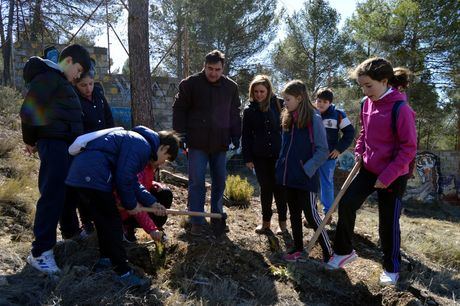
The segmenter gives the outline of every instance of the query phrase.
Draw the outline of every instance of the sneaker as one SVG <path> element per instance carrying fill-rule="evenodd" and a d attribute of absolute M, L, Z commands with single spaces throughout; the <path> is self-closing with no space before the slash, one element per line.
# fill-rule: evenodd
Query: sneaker
<path fill-rule="evenodd" d="M 144 290 L 150 287 L 151 283 L 150 279 L 142 277 L 137 276 L 132 269 L 130 271 L 122 275 L 118 276 L 118 280 L 125 286 L 129 288 L 136 289 Z"/>
<path fill-rule="evenodd" d="M 108 258 L 100 258 L 95 264 L 92 268 L 92 272 L 97 273 L 112 269 L 112 264 L 110 259 Z"/>
<path fill-rule="evenodd" d="M 305 262 L 305 259 L 303 255 L 303 252 L 299 251 L 292 251 L 294 252 L 290 252 L 286 253 L 283 257 L 283 261 L 284 260 L 288 262 Z"/>
<path fill-rule="evenodd" d="M 381 286 L 383 286 L 396 285 L 399 278 L 399 273 L 396 272 L 396 273 L 387 272 L 385 269 L 380 276 L 379 282 Z"/>
<path fill-rule="evenodd" d="M 326 269 L 333 270 L 338 269 L 342 269 L 346 264 L 350 263 L 358 258 L 358 256 L 355 251 L 354 249 L 350 254 L 346 255 L 338 255 L 334 253 L 333 255 L 327 263 L 326 265 Z"/>
<path fill-rule="evenodd" d="M 197 236 L 197 237 L 202 235 L 203 233 L 203 225 L 199 224 L 192 224 L 190 232 L 191 235 L 196 236 Z"/>
<path fill-rule="evenodd" d="M 58 268 L 54 257 L 53 251 L 52 249 L 42 253 L 39 257 L 35 257 L 31 254 L 27 257 L 27 261 L 31 266 L 40 271 L 44 273 L 51 274 L 59 273 L 60 269 Z"/>
<path fill-rule="evenodd" d="M 137 239 L 135 235 L 135 231 L 133 227 L 129 226 L 123 225 L 123 241 L 127 242 L 128 243 L 136 243 Z"/>

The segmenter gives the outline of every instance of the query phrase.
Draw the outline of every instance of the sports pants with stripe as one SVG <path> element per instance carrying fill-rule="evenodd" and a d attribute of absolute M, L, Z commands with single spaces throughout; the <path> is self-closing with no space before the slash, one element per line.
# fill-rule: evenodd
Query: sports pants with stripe
<path fill-rule="evenodd" d="M 379 189 L 373 188 L 378 176 L 362 167 L 357 175 L 352 182 L 339 203 L 339 215 L 334 243 L 334 252 L 339 255 L 346 255 L 351 253 L 353 249 L 352 240 L 356 218 L 356 213 L 369 195 L 376 191 L 378 196 L 379 230 L 379 234 L 381 246 L 383 253 L 383 266 L 386 271 L 394 273 L 399 272 L 401 259 L 400 252 L 400 226 L 399 221 L 402 205 L 401 200 L 405 190 L 407 182 L 407 175 L 399 176 L 387 189 Z"/>
<path fill-rule="evenodd" d="M 317 197 L 315 193 L 295 188 L 285 187 L 286 197 L 289 208 L 293 239 L 294 239 L 294 247 L 296 251 L 303 251 L 302 211 L 304 212 L 307 222 L 316 230 L 322 221 L 317 211 L 316 199 Z M 326 263 L 332 254 L 332 249 L 326 230 L 323 230 L 319 238 L 319 241 L 322 248 L 323 255 L 323 259 Z"/>

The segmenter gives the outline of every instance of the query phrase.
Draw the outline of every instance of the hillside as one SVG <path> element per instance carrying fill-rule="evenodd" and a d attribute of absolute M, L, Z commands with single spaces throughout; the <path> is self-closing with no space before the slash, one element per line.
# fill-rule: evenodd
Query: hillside
<path fill-rule="evenodd" d="M 114 281 L 112 272 L 93 274 L 89 272 L 97 257 L 96 238 L 92 237 L 80 242 L 61 241 L 55 249 L 57 261 L 63 272 L 60 277 L 50 277 L 40 273 L 24 263 L 33 238 L 32 231 L 33 212 L 38 193 L 36 186 L 37 179 L 38 159 L 23 154 L 17 119 L 1 117 L 0 124 L 0 305 L 76 305 L 124 304 L 137 305 L 256 304 L 307 305 L 452 305 L 460 302 L 460 208 L 442 204 L 406 203 L 406 208 L 401 220 L 403 237 L 403 264 L 400 284 L 396 287 L 381 288 L 378 284 L 380 252 L 378 246 L 376 204 L 368 201 L 358 215 L 355 239 L 357 252 L 360 258 L 344 271 L 334 272 L 326 271 L 320 261 L 321 253 L 319 247 L 315 248 L 306 263 L 286 264 L 281 259 L 282 253 L 291 242 L 291 237 L 265 236 L 255 235 L 254 230 L 260 218 L 260 204 L 255 196 L 247 208 L 231 207 L 227 208 L 230 232 L 221 239 L 214 239 L 211 234 L 200 238 L 191 237 L 184 229 L 184 218 L 171 216 L 166 226 L 169 238 L 163 253 L 149 242 L 141 231 L 137 232 L 140 244 L 127 246 L 130 261 L 153 281 L 149 291 L 131 292 Z M 185 188 L 171 185 L 174 195 L 174 209 L 185 209 L 187 193 Z M 313 231 L 304 229 L 306 244 Z M 329 229 L 330 236 L 334 236 L 334 229 Z"/>

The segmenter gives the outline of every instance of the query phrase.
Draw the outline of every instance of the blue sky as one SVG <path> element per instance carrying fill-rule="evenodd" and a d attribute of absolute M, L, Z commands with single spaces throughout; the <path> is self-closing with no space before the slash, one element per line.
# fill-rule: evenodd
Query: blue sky
<path fill-rule="evenodd" d="M 114 64 L 112 70 L 116 69 L 120 67 L 120 70 L 127 57 L 128 56 L 112 31 L 110 33 L 110 43 L 111 41 L 110 54 Z M 355 9 L 357 0 L 329 0 L 330 5 L 336 9 L 341 14 L 341 21 L 340 26 L 342 26 L 345 19 L 351 16 Z M 294 0 L 278 0 L 279 5 L 285 7 L 289 13 L 299 10 L 303 5 L 304 1 Z M 118 24 L 116 28 L 118 33 L 122 40 L 127 41 L 127 18 L 123 18 L 126 19 Z M 96 46 L 107 47 L 107 34 L 105 33 L 96 38 Z M 284 36 L 281 29 L 279 36 Z M 157 63 L 151 63 L 151 65 L 155 65 Z"/>

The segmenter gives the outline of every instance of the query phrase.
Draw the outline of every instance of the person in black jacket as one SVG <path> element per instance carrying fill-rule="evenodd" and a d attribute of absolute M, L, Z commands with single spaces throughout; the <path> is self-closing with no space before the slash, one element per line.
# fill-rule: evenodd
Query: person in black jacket
<path fill-rule="evenodd" d="M 27 258 L 28 263 L 35 268 L 46 273 L 55 273 L 60 272 L 54 259 L 53 248 L 56 243 L 56 233 L 58 221 L 61 214 L 66 197 L 66 191 L 65 180 L 71 159 L 68 150 L 69 145 L 83 132 L 80 103 L 71 83 L 90 68 L 90 59 L 88 51 L 84 47 L 75 44 L 64 48 L 60 55 L 58 64 L 46 59 L 35 57 L 30 58 L 24 68 L 23 77 L 29 88 L 20 111 L 23 140 L 26 145 L 26 153 L 33 154 L 38 151 L 40 160 L 39 179 L 39 185 L 40 197 L 37 203 L 33 230 L 35 238 L 32 244 L 31 254 Z"/>
<path fill-rule="evenodd" d="M 114 122 L 111 110 L 105 97 L 102 85 L 94 82 L 95 72 L 95 61 L 91 58 L 91 66 L 89 71 L 83 74 L 79 78 L 74 81 L 75 88 L 79 98 L 82 110 L 83 132 L 87 133 L 114 127 Z M 80 198 L 73 189 L 69 186 L 69 192 L 74 194 L 74 201 L 66 201 L 60 220 L 60 226 L 61 234 L 64 239 L 84 238 L 94 231 L 94 227 L 92 223 L 88 206 L 89 204 L 84 198 Z M 76 207 L 78 207 L 79 214 L 82 225 L 81 230 L 79 222 L 76 212 Z"/>
<path fill-rule="evenodd" d="M 281 234 L 286 231 L 287 209 L 287 205 L 283 195 L 282 188 L 276 184 L 275 173 L 275 164 L 279 154 L 281 146 L 281 127 L 280 122 L 281 102 L 273 93 L 272 85 L 268 77 L 264 75 L 257 75 L 250 84 L 249 89 L 250 105 L 243 111 L 242 146 L 243 157 L 247 167 L 251 170 L 255 171 L 260 187 L 260 198 L 262 209 L 262 224 L 256 228 L 256 233 L 263 234 L 270 230 L 270 225 L 272 214 L 272 206 L 274 196 L 278 213 L 279 228 L 276 234 Z"/>

